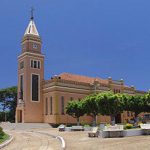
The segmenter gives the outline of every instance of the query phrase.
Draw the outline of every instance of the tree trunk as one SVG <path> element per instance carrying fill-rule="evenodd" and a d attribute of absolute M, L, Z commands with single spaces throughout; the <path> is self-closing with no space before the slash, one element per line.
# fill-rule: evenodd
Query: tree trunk
<path fill-rule="evenodd" d="M 80 124 L 80 120 L 78 116 L 77 121 L 77 126 L 81 125 Z"/>
<path fill-rule="evenodd" d="M 93 125 L 95 128 L 96 124 L 96 116 L 97 115 L 93 116 Z"/>
<path fill-rule="evenodd" d="M 135 121 L 134 125 L 137 126 L 138 126 L 139 119 L 138 114 L 139 113 L 135 113 Z"/>
<path fill-rule="evenodd" d="M 114 126 L 115 124 L 115 115 L 111 115 L 111 125 Z"/>

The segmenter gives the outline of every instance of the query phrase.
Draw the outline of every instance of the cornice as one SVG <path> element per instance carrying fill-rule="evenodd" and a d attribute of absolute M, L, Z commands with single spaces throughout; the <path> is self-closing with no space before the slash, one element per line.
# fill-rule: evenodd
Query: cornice
<path fill-rule="evenodd" d="M 25 56 L 26 55 L 31 56 L 44 57 L 46 56 L 42 54 L 27 52 L 26 52 L 22 53 L 22 54 L 18 56 L 18 60 L 19 59 Z"/>

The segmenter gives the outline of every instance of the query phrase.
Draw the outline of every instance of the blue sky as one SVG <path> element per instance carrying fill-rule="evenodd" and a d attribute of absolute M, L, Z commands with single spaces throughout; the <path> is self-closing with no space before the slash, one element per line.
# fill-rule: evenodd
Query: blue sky
<path fill-rule="evenodd" d="M 98 76 L 102 78 L 107 78 L 110 76 L 114 79 L 124 79 L 127 85 L 134 85 L 137 89 L 144 90 L 150 90 L 150 8 L 149 10 L 150 0 L 127 0 L 123 1 L 119 0 L 37 0 L 12 0 L 14 1 L 6 0 L 1 0 L 0 5 L 0 53 L 1 51 L 0 60 L 0 88 L 4 88 L 10 86 L 17 85 L 17 57 L 21 51 L 20 43 L 30 18 L 30 9 L 33 5 L 35 9 L 35 21 L 43 42 L 43 48 L 42 52 L 46 55 L 45 62 L 45 79 L 49 79 L 53 75 L 63 72 L 67 72 L 95 77 Z"/>

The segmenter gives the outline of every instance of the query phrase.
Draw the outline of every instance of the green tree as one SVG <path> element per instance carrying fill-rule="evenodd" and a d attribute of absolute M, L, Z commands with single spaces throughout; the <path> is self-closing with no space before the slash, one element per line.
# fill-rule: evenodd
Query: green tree
<path fill-rule="evenodd" d="M 144 100 L 145 112 L 150 112 L 150 91 L 145 95 L 144 96 Z"/>
<path fill-rule="evenodd" d="M 86 114 L 92 116 L 93 120 L 93 126 L 96 126 L 97 121 L 96 123 L 96 117 L 99 113 L 99 106 L 96 98 L 96 94 L 92 94 L 94 95 L 90 95 L 84 98 L 83 102 L 83 106 Z"/>
<path fill-rule="evenodd" d="M 139 95 L 130 95 L 129 97 L 128 95 L 128 99 L 127 97 L 125 101 L 124 99 L 124 110 L 126 111 L 130 111 L 134 112 L 135 116 L 135 121 L 136 121 L 135 123 L 139 122 L 138 121 L 138 115 L 143 112 L 145 112 L 147 107 L 146 104 L 147 106 L 145 96 Z"/>
<path fill-rule="evenodd" d="M 129 110 L 135 113 L 135 117 L 137 117 L 140 113 L 145 111 L 144 108 L 144 97 L 139 95 L 134 95 L 136 96 L 130 96 L 129 101 Z"/>
<path fill-rule="evenodd" d="M 121 104 L 122 96 L 121 94 L 114 94 L 110 92 L 105 92 L 103 93 L 99 93 L 96 98 L 98 102 L 99 112 L 99 113 L 103 115 L 107 115 L 110 116 L 111 120 L 111 124 L 114 125 L 115 123 L 115 117 L 116 115 L 121 113 L 123 112 L 123 108 Z"/>
<path fill-rule="evenodd" d="M 73 101 L 69 101 L 67 104 L 66 109 L 66 113 L 77 119 L 77 125 L 80 125 L 80 120 L 79 120 L 81 116 L 82 116 L 86 113 L 85 112 L 83 108 L 83 104 L 82 101 L 74 100 Z"/>
<path fill-rule="evenodd" d="M 130 96 L 126 94 L 121 94 L 121 99 L 120 100 L 123 110 L 127 111 L 126 110 L 128 111 L 130 108 L 129 104 L 130 98 Z"/>
<path fill-rule="evenodd" d="M 15 86 L 12 87 L 3 89 L 0 90 L 0 105 L 1 109 L 0 116 L 0 121 L 7 121 L 14 122 L 15 120 L 15 113 L 17 102 L 17 87 Z"/>

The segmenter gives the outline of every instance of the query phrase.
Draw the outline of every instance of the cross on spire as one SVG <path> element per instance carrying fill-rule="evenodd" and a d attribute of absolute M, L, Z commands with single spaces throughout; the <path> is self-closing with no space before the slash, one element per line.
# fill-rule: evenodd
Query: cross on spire
<path fill-rule="evenodd" d="M 31 11 L 31 20 L 35 19 L 34 18 L 34 8 L 32 6 Z"/>

